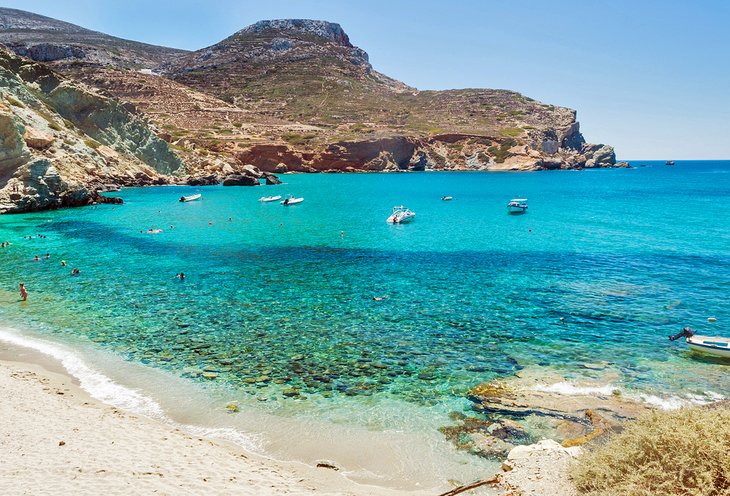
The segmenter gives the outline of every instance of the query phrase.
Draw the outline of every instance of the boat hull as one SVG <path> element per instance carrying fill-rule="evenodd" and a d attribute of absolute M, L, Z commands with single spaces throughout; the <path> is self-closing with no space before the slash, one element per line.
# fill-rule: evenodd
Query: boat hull
<path fill-rule="evenodd" d="M 386 221 L 387 223 L 396 224 L 410 223 L 415 217 L 416 214 L 406 215 L 392 214 Z"/>
<path fill-rule="evenodd" d="M 185 196 L 181 197 L 179 201 L 180 202 L 189 202 L 193 201 L 198 200 L 202 197 L 202 194 L 195 194 L 197 195 Z"/>
<path fill-rule="evenodd" d="M 719 357 L 730 358 L 730 344 L 727 339 L 721 338 L 703 337 L 699 339 L 695 336 L 688 338 L 686 342 L 690 349 L 694 351 Z"/>

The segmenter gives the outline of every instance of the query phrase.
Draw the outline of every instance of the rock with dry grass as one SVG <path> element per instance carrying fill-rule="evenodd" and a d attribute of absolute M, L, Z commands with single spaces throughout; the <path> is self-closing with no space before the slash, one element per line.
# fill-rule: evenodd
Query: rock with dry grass
<path fill-rule="evenodd" d="M 730 409 L 727 405 L 711 409 L 695 407 L 669 412 L 651 412 L 626 425 L 626 429 L 621 433 L 610 438 L 607 443 L 581 457 L 573 470 L 572 475 L 580 494 L 594 496 L 675 496 L 679 495 L 710 496 L 730 495 Z"/>

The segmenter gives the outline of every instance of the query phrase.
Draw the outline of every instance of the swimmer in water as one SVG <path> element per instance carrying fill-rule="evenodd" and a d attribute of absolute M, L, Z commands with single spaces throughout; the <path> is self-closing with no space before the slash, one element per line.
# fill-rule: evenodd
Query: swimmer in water
<path fill-rule="evenodd" d="M 176 274 L 176 277 L 180 279 L 180 281 L 184 281 L 185 279 L 185 274 L 182 272 L 178 274 Z"/>
<path fill-rule="evenodd" d="M 26 289 L 24 285 L 24 283 L 20 283 L 19 285 L 22 301 L 27 301 L 28 294 Z"/>
<path fill-rule="evenodd" d="M 65 267 L 67 265 L 65 261 L 63 259 L 61 262 L 61 266 Z"/>
<path fill-rule="evenodd" d="M 72 275 L 79 275 L 80 273 L 79 269 L 75 268 L 73 268 L 71 274 Z"/>
<path fill-rule="evenodd" d="M 36 255 L 33 260 L 34 261 L 39 261 L 39 257 Z"/>

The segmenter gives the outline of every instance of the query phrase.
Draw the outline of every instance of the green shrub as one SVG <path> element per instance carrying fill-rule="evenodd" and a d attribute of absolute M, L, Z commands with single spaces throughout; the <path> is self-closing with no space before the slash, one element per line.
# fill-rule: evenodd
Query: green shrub
<path fill-rule="evenodd" d="M 316 134 L 310 133 L 304 135 L 297 133 L 285 133 L 282 137 L 286 142 L 292 145 L 301 145 L 307 143 L 316 136 Z"/>
<path fill-rule="evenodd" d="M 573 479 L 581 494 L 593 496 L 721 496 L 730 494 L 730 408 L 709 409 L 694 407 L 671 412 L 652 412 L 627 425 L 626 429 L 612 438 L 604 445 L 580 457 L 572 472 Z"/>
<path fill-rule="evenodd" d="M 60 131 L 62 128 L 56 121 L 54 117 L 47 111 L 39 108 L 36 112 L 42 117 L 46 120 L 50 128 L 56 131 Z"/>
<path fill-rule="evenodd" d="M 495 163 L 503 163 L 506 159 L 512 155 L 509 151 L 509 149 L 518 143 L 513 139 L 510 138 L 505 140 L 501 143 L 499 147 L 495 146 L 496 145 L 490 146 L 486 151 L 493 156 Z"/>
<path fill-rule="evenodd" d="M 93 149 L 96 149 L 100 147 L 101 145 L 100 143 L 92 139 L 88 138 L 89 139 L 84 139 L 84 143 L 89 147 Z"/>
<path fill-rule="evenodd" d="M 504 128 L 499 131 L 502 136 L 515 137 L 519 136 L 523 133 L 523 129 L 518 127 L 507 127 L 509 128 Z"/>
<path fill-rule="evenodd" d="M 6 99 L 10 105 L 15 106 L 20 108 L 24 108 L 25 106 L 24 104 L 12 96 L 10 95 L 6 95 Z"/>

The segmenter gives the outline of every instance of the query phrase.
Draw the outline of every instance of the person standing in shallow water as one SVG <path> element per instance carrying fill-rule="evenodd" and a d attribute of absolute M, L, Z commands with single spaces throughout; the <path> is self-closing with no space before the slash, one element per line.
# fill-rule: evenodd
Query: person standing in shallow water
<path fill-rule="evenodd" d="M 28 294 L 23 282 L 19 284 L 21 299 L 22 297 L 22 301 L 27 301 Z"/>

